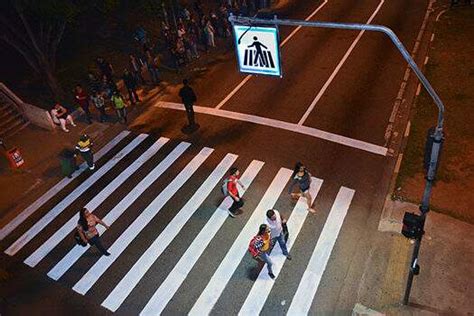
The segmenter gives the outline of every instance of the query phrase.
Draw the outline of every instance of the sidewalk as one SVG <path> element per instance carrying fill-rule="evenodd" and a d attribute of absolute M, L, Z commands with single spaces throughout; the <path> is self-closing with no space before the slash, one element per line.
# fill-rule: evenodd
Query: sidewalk
<path fill-rule="evenodd" d="M 471 104 L 457 94 L 461 91 L 465 91 L 467 96 L 471 90 L 464 88 L 472 80 L 461 75 L 464 70 L 473 68 L 465 65 L 472 62 L 472 56 L 467 57 L 472 44 L 466 37 L 472 37 L 472 32 L 459 32 L 470 28 L 460 26 L 464 23 L 472 23 L 473 8 L 464 5 L 450 9 L 448 1 L 442 1 L 433 16 L 435 35 L 431 35 L 429 57 L 425 59 L 426 67 L 424 71 L 433 85 L 437 88 L 447 107 L 447 145 L 444 150 L 437 182 L 432 194 L 432 209 L 427 216 L 424 235 L 418 259 L 420 274 L 414 278 L 408 307 L 402 304 L 413 248 L 412 242 L 400 234 L 404 212 L 418 212 L 418 204 L 403 202 L 407 200 L 417 201 L 421 198 L 424 185 L 424 176 L 421 169 L 423 156 L 425 132 L 435 119 L 437 112 L 430 100 L 423 91 L 416 99 L 411 111 L 417 112 L 411 118 L 410 142 L 400 157 L 404 158 L 397 183 L 398 171 L 396 167 L 390 191 L 386 198 L 377 233 L 371 237 L 372 243 L 358 292 L 358 303 L 353 311 L 353 315 L 474 315 L 474 226 L 471 221 L 472 177 L 467 176 L 471 169 L 464 167 L 457 169 L 453 167 L 453 161 L 462 166 L 470 164 L 472 160 L 466 157 L 466 147 L 472 147 L 469 114 L 464 108 Z M 459 151 L 459 141 L 466 141 L 465 151 Z M 437 205 L 441 212 L 433 211 Z M 464 131 L 459 136 L 457 129 Z M 465 133 L 465 127 L 470 131 Z"/>
<path fill-rule="evenodd" d="M 420 274 L 414 278 L 409 305 L 405 306 L 401 304 L 403 298 L 413 246 L 410 241 L 400 234 L 403 215 L 406 211 L 416 211 L 419 207 L 414 204 L 392 200 L 388 198 L 383 217 L 373 243 L 369 258 L 366 263 L 366 270 L 361 280 L 358 297 L 359 303 L 373 310 L 388 315 L 474 315 L 474 248 L 472 244 L 474 237 L 474 225 L 467 223 L 433 211 L 428 213 L 425 228 L 425 232 L 419 256 Z"/>

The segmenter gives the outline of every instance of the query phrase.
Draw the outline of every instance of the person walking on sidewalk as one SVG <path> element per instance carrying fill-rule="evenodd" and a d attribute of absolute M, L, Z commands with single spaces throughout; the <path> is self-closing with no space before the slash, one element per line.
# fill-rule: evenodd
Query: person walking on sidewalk
<path fill-rule="evenodd" d="M 234 218 L 236 215 L 236 211 L 241 208 L 244 204 L 244 200 L 240 197 L 237 185 L 238 183 L 244 191 L 246 189 L 240 180 L 240 171 L 237 167 L 232 167 L 229 172 L 229 176 L 227 180 L 227 190 L 229 195 L 233 199 L 233 203 L 228 210 L 228 215 Z"/>
<path fill-rule="evenodd" d="M 294 169 L 292 176 L 292 181 L 290 185 L 288 191 L 290 195 L 294 198 L 298 198 L 302 196 L 306 198 L 309 212 L 313 213 L 317 212 L 311 207 L 312 203 L 312 198 L 309 191 L 311 182 L 311 175 L 304 165 L 300 162 L 297 162 Z M 292 192 L 293 186 L 298 184 L 301 193 L 296 193 Z"/>
<path fill-rule="evenodd" d="M 271 243 L 272 247 L 278 242 L 283 253 L 287 258 L 289 260 L 293 259 L 292 258 L 287 249 L 285 238 L 283 232 L 283 225 L 286 224 L 286 219 L 283 218 L 277 210 L 271 209 L 266 212 L 266 220 L 265 222 L 271 231 L 271 238 L 272 236 Z"/>
<path fill-rule="evenodd" d="M 119 120 L 124 124 L 128 123 L 127 122 L 127 114 L 125 102 L 122 96 L 121 95 L 118 91 L 114 91 L 111 100 L 117 113 Z"/>
<path fill-rule="evenodd" d="M 100 114 L 100 119 L 99 119 L 101 123 L 105 122 L 107 119 L 107 115 L 105 111 L 105 100 L 103 96 L 95 90 L 93 90 L 90 98 L 92 103 L 99 112 Z"/>
<path fill-rule="evenodd" d="M 195 122 L 193 106 L 194 104 L 197 100 L 197 98 L 193 90 L 189 85 L 189 81 L 185 78 L 183 81 L 183 87 L 180 89 L 179 94 L 181 98 L 185 108 L 188 120 L 189 123 L 187 127 L 192 130 L 196 129 L 198 126 Z"/>
<path fill-rule="evenodd" d="M 129 99 L 132 104 L 134 104 L 141 101 L 138 96 L 137 91 L 136 93 L 137 86 L 137 82 L 135 78 L 127 69 L 124 70 L 123 79 L 124 83 L 127 89 L 129 95 Z"/>
<path fill-rule="evenodd" d="M 79 142 L 76 144 L 75 148 L 86 162 L 90 171 L 95 169 L 94 159 L 93 156 L 92 147 L 93 143 L 88 135 L 84 134 L 80 138 Z"/>
<path fill-rule="evenodd" d="M 80 236 L 84 243 L 88 243 L 95 246 L 102 254 L 106 256 L 110 256 L 110 254 L 105 248 L 102 243 L 99 233 L 96 227 L 97 224 L 101 224 L 103 226 L 107 229 L 111 228 L 94 214 L 91 214 L 87 208 L 82 208 L 79 214 L 79 220 L 77 226 L 77 230 Z"/>
<path fill-rule="evenodd" d="M 268 275 L 273 279 L 276 277 L 273 273 L 272 266 L 273 264 L 270 258 L 268 253 L 270 249 L 271 237 L 271 232 L 269 227 L 265 224 L 261 224 L 258 231 L 257 235 L 252 238 L 249 244 L 248 249 L 253 258 L 259 262 L 267 263 Z"/>
<path fill-rule="evenodd" d="M 92 123 L 91 118 L 91 114 L 89 108 L 89 98 L 87 94 L 80 84 L 77 84 L 75 88 L 75 99 L 77 103 L 81 108 L 84 112 L 86 116 L 86 121 L 90 124 Z"/>

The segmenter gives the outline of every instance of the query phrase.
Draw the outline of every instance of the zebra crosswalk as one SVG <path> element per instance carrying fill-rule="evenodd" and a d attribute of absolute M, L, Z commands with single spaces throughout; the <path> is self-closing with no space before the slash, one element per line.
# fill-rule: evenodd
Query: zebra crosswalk
<path fill-rule="evenodd" d="M 216 309 L 216 305 L 247 254 L 248 243 L 264 219 L 267 210 L 273 208 L 288 197 L 284 193 L 292 176 L 292 170 L 284 167 L 267 167 L 265 161 L 251 160 L 243 167 L 244 157 L 239 157 L 238 153 L 222 153 L 216 148 L 198 148 L 187 142 L 177 142 L 164 137 L 154 140 L 148 135 L 123 132 L 96 153 L 99 169 L 85 177 L 80 175 L 85 169 L 83 165 L 70 179 L 63 180 L 28 207 L 0 231 L 3 250 L 9 256 L 23 258 L 25 264 L 40 271 L 47 265 L 46 273 L 48 277 L 71 287 L 73 291 L 87 296 L 90 291 L 101 284 L 109 270 L 117 270 L 118 277 L 98 301 L 104 308 L 114 312 L 126 307 L 127 303 L 141 285 L 147 283 L 147 276 L 157 268 L 155 263 L 169 255 L 169 249 L 188 233 L 186 228 L 192 225 L 197 227 L 189 244 L 178 253 L 173 266 L 160 267 L 166 275 L 148 290 L 144 301 L 132 308 L 138 315 L 157 315 L 165 313 L 171 302 L 179 302 L 191 273 L 198 263 L 207 259 L 204 254 L 226 225 L 239 225 L 239 220 L 229 220 L 227 210 L 231 203 L 231 197 L 221 198 L 220 185 L 232 166 L 239 165 L 243 171 L 241 179 L 245 189 L 238 188 L 242 197 L 249 194 L 258 201 L 245 208 L 247 216 L 236 236 L 209 278 L 201 280 L 202 290 L 193 302 L 182 312 L 192 315 L 209 314 Z M 317 293 L 320 281 L 351 205 L 355 190 L 341 186 L 332 204 L 318 240 L 289 306 L 288 315 L 307 314 Z M 103 213 L 102 220 L 110 226 L 108 233 L 101 225 L 97 227 L 100 234 L 117 236 L 107 248 L 111 256 L 86 257 L 92 263 L 80 271 L 75 270 L 91 247 L 76 245 L 70 237 L 76 226 L 78 218 L 78 206 Z M 270 279 L 264 268 L 253 283 L 242 304 L 234 313 L 241 315 L 255 315 L 262 311 L 280 274 L 289 263 L 276 244 L 271 255 L 276 280 Z M 288 214 L 288 227 L 291 233 L 287 246 L 290 252 L 308 218 L 307 204 L 304 198 L 300 198 Z M 120 266 L 121 261 L 141 240 L 145 240 L 138 256 L 124 268 Z M 313 177 L 310 190 L 313 201 L 317 200 L 325 180 Z M 162 213 L 171 214 L 164 225 L 150 235 L 145 230 L 164 217 Z M 99 183 L 103 183 L 90 199 L 83 199 L 83 194 Z M 72 282 L 64 276 L 72 272 L 79 276 Z M 36 221 L 27 220 L 35 212 Z M 127 225 L 119 223 L 127 218 Z M 212 203 L 217 199 L 222 199 L 216 204 Z M 104 157 L 114 154 L 109 160 Z M 205 214 L 210 214 L 204 222 Z"/>

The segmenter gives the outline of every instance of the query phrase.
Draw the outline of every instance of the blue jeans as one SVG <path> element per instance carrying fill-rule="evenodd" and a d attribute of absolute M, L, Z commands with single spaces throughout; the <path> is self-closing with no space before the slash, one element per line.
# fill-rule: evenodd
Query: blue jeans
<path fill-rule="evenodd" d="M 272 271 L 272 262 L 270 258 L 268 253 L 263 252 L 259 254 L 258 257 L 260 259 L 267 264 L 268 273 L 270 274 L 274 273 Z"/>
<path fill-rule="evenodd" d="M 286 242 L 285 242 L 283 233 L 281 233 L 278 237 L 274 237 L 271 242 L 273 246 L 275 245 L 278 240 L 278 242 L 282 251 L 285 256 L 288 256 L 289 253 L 287 249 Z"/>

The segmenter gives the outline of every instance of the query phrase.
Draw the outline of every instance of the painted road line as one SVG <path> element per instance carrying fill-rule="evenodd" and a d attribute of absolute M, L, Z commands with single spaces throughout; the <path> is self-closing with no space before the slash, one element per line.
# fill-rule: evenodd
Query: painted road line
<path fill-rule="evenodd" d="M 322 97 L 333 80 L 348 58 L 352 51 L 355 47 L 366 30 L 362 30 L 358 35 L 349 48 L 329 78 L 325 83 L 311 104 L 298 123 L 298 125 L 303 125 L 306 120 L 316 105 Z M 366 24 L 370 24 L 377 14 L 382 6 L 385 0 L 381 0 L 379 4 L 376 9 L 366 23 Z"/>
<path fill-rule="evenodd" d="M 109 161 L 96 171 L 64 199 L 59 203 L 37 222 L 5 251 L 5 253 L 11 256 L 15 255 L 20 250 L 31 240 L 37 235 L 65 209 L 70 205 L 88 189 L 119 162 L 123 158 L 140 144 L 148 135 L 144 134 L 140 134 Z"/>
<path fill-rule="evenodd" d="M 226 197 L 218 207 L 214 213 L 196 237 L 170 273 L 154 294 L 141 313 L 141 315 L 159 315 L 164 309 L 182 284 L 193 267 L 228 217 L 227 210 L 232 203 L 231 197 Z M 263 162 L 254 160 L 245 171 L 242 175 L 240 180 L 247 189 L 263 166 Z M 240 195 L 242 196 L 246 193 L 238 186 Z"/>
<path fill-rule="evenodd" d="M 252 75 L 248 75 L 226 96 L 215 108 L 215 109 L 219 109 L 234 95 L 238 92 L 243 85 L 252 78 Z M 299 26 L 294 30 L 289 34 L 289 35 L 280 45 L 281 48 L 301 29 L 301 26 Z M 322 4 L 315 9 L 305 20 L 306 21 L 310 20 L 314 15 L 328 3 L 328 0 L 325 0 Z"/>
<path fill-rule="evenodd" d="M 102 256 L 74 286 L 72 290 L 84 295 L 113 263 L 134 239 L 159 212 L 162 208 L 185 183 L 194 173 L 199 167 L 210 155 L 214 150 L 206 147 L 201 150 L 173 180 L 146 208 L 124 232 L 120 236 L 112 245 L 108 250 L 112 254 L 109 256 Z"/>
<path fill-rule="evenodd" d="M 188 315 L 208 315 L 221 295 L 228 282 L 239 265 L 241 260 L 247 252 L 249 242 L 256 233 L 265 216 L 267 210 L 273 208 L 281 193 L 285 187 L 292 174 L 292 170 L 281 168 L 275 177 L 255 210 L 237 238 L 236 239 L 219 266 L 211 278 L 211 279 L 192 308 Z"/>
<path fill-rule="evenodd" d="M 179 233 L 187 222 L 216 186 L 218 185 L 229 169 L 234 163 L 238 156 L 233 154 L 227 154 L 224 158 L 181 209 L 178 213 L 142 255 L 103 302 L 102 305 L 110 310 L 115 312 L 136 286 L 157 259 L 166 249 Z"/>
<path fill-rule="evenodd" d="M 0 230 L 0 240 L 2 240 L 21 224 L 30 216 L 43 205 L 54 196 L 64 188 L 76 178 L 84 171 L 87 169 L 87 165 L 84 161 L 79 167 L 79 170 L 75 171 L 70 178 L 64 178 L 34 202 L 25 209 L 17 216 Z M 103 147 L 96 153 L 93 155 L 96 161 L 103 157 L 107 153 L 114 147 L 131 132 L 127 131 L 123 131 Z"/>
<path fill-rule="evenodd" d="M 280 47 L 283 47 L 298 31 L 302 28 L 301 24 L 300 26 L 296 27 L 285 39 L 280 45 Z M 328 0 L 326 0 L 318 6 L 309 16 L 305 18 L 305 21 L 309 21 L 310 19 L 314 17 L 315 14 L 325 6 L 328 2 Z"/>
<path fill-rule="evenodd" d="M 115 178 L 90 201 L 84 206 L 92 213 L 101 204 L 121 185 L 160 149 L 170 139 L 164 138 L 160 138 L 144 153 L 124 170 Z M 45 257 L 65 238 L 75 229 L 78 219 L 78 214 L 76 213 L 59 229 L 45 242 L 28 257 L 23 262 L 31 267 L 34 267 Z"/>
<path fill-rule="evenodd" d="M 259 315 L 268 297 L 275 282 L 269 276 L 265 266 L 261 271 L 239 312 L 239 315 L 243 316 L 250 315 Z M 287 249 L 290 252 L 308 214 L 307 207 L 307 202 L 305 198 L 300 198 L 297 203 L 290 216 L 287 223 L 288 229 L 291 234 L 287 244 Z M 276 244 L 271 254 L 271 259 L 273 263 L 272 270 L 277 278 L 286 261 L 286 256 L 284 256 L 278 243 Z M 323 180 L 313 177 L 310 189 L 313 203 L 318 194 L 323 182 Z"/>
<path fill-rule="evenodd" d="M 184 152 L 191 144 L 186 142 L 181 142 L 175 149 L 150 172 L 148 173 L 146 177 L 129 192 L 102 220 L 110 226 L 140 197 L 143 192 L 161 176 Z M 87 250 L 90 246 L 88 245 L 84 247 L 76 244 L 66 256 L 62 259 L 48 272 L 48 276 L 57 281 Z M 103 226 L 98 226 L 99 233 L 103 234 L 105 230 Z"/>
<path fill-rule="evenodd" d="M 310 127 L 273 119 L 247 114 L 225 110 L 199 106 L 193 106 L 194 112 L 236 120 L 262 125 L 285 130 L 310 136 L 343 145 L 349 147 L 354 148 L 383 156 L 387 156 L 387 148 L 377 145 L 335 134 Z M 179 103 L 165 102 L 160 101 L 154 106 L 184 111 L 184 105 Z"/>
<path fill-rule="evenodd" d="M 337 195 L 322 231 L 305 271 L 302 277 L 295 295 L 292 300 L 287 315 L 307 315 L 309 311 L 323 274 L 340 231 L 355 192 L 354 190 L 345 187 L 341 187 Z"/>

